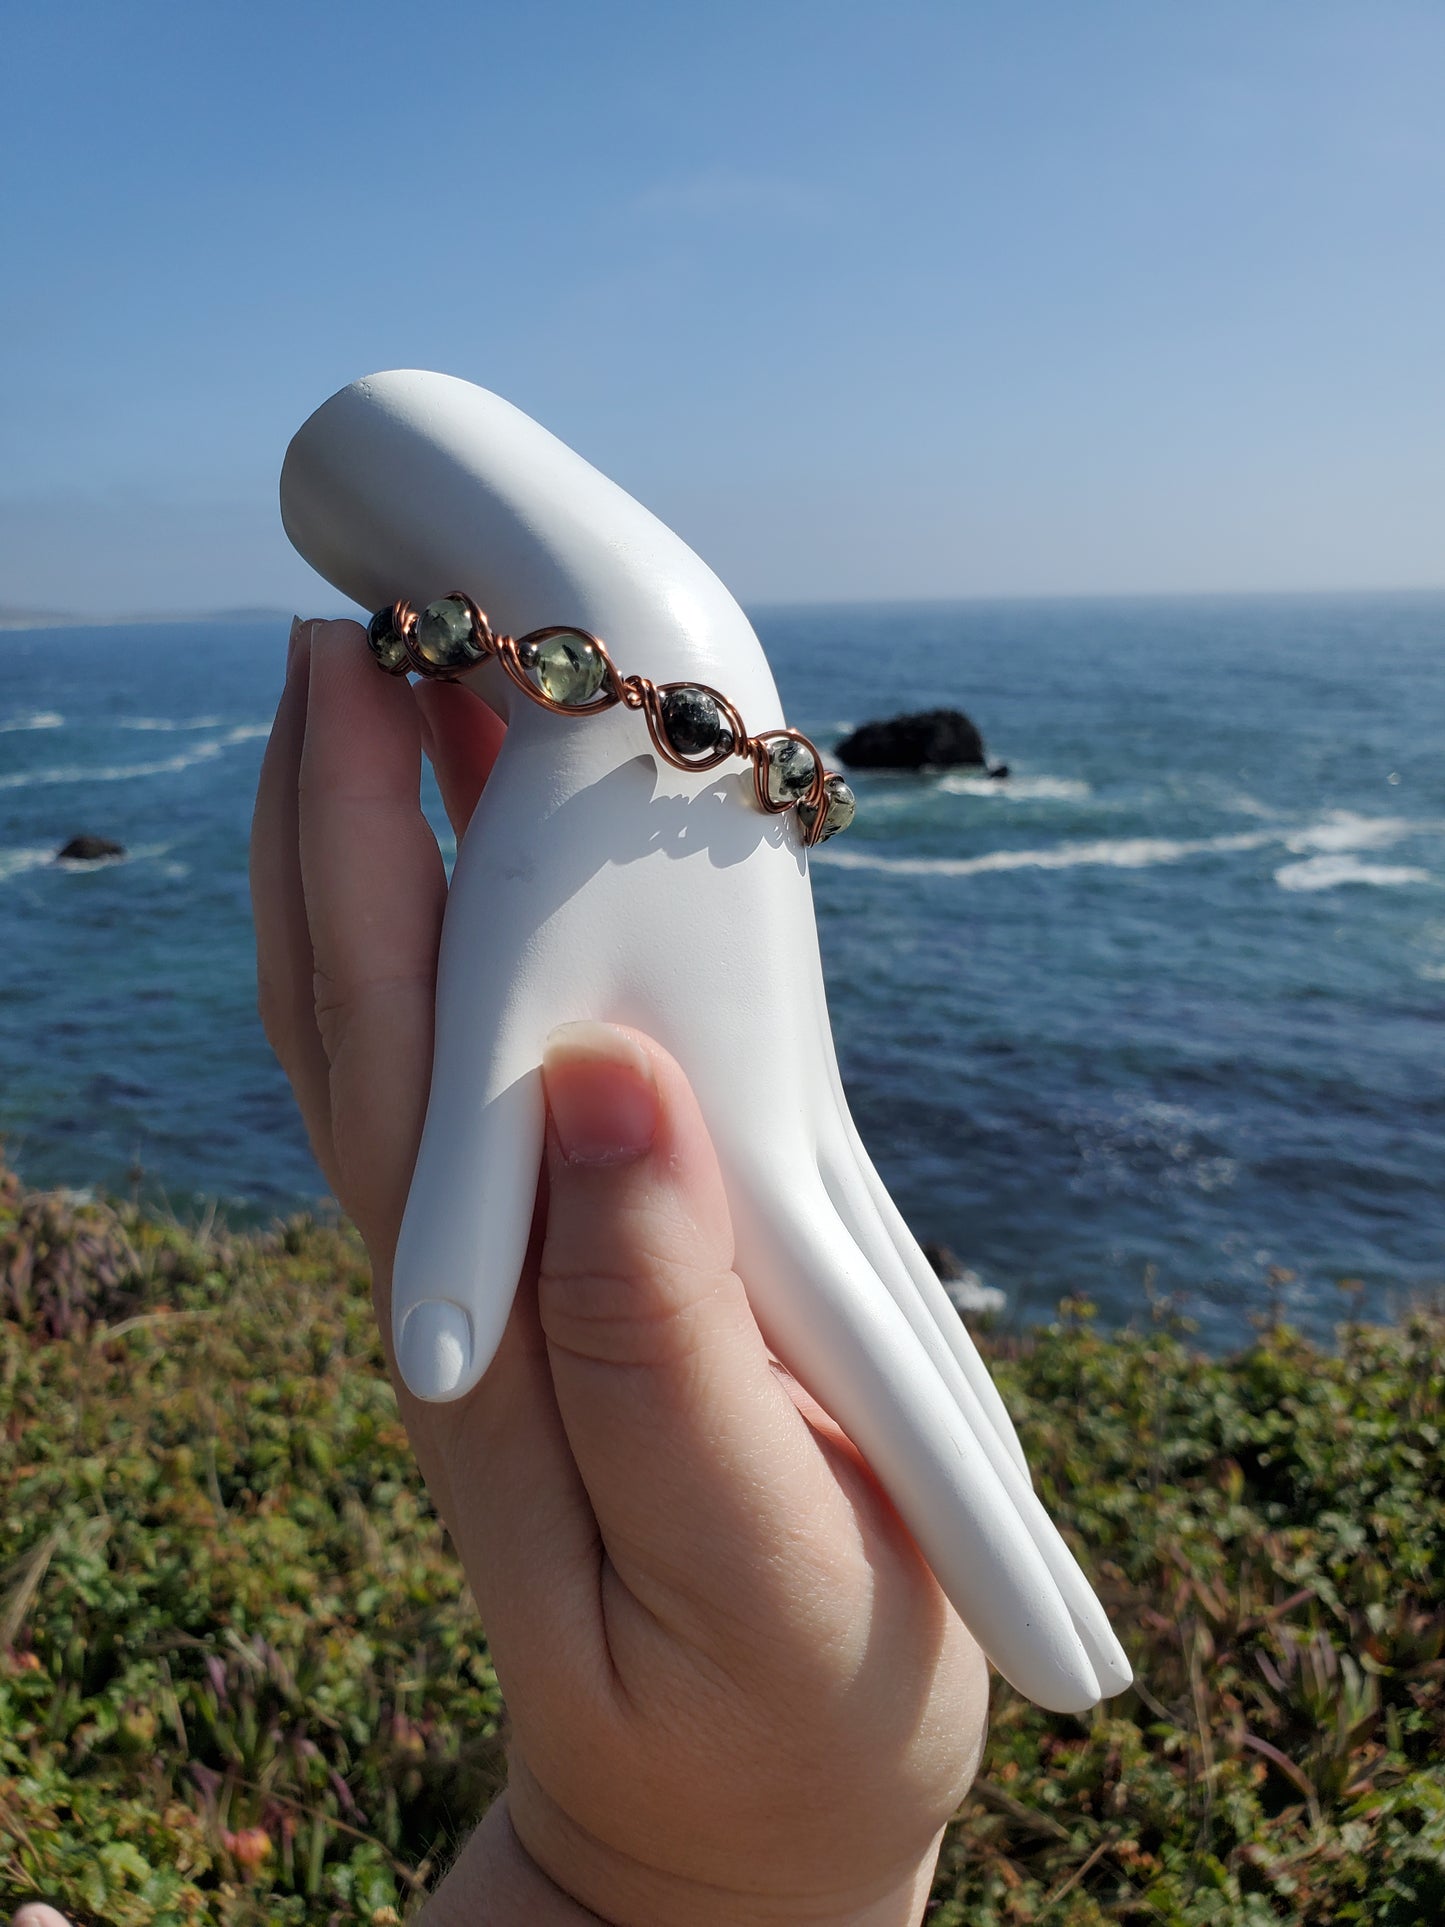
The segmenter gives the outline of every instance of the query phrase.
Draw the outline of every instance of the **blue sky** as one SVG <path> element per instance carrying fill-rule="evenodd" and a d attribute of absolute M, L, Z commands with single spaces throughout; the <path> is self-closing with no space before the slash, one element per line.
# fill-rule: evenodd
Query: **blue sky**
<path fill-rule="evenodd" d="M 764 4 L 240 4 L 8 0 L 0 30 L 8 97 L 0 224 L 7 273 L 0 319 L 0 604 L 103 611 L 329 602 L 279 532 L 274 482 L 289 434 L 337 386 L 380 367 L 430 365 L 497 388 L 662 513 L 750 602 L 986 594 L 1410 586 L 1445 584 L 1445 6 L 1260 0 Z"/>

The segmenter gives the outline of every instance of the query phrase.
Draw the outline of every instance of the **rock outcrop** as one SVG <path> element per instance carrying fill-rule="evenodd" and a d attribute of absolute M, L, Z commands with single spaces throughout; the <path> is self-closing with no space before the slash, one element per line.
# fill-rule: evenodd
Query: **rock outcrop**
<path fill-rule="evenodd" d="M 80 835 L 71 838 L 57 853 L 57 861 L 68 862 L 95 862 L 124 857 L 126 853 L 124 846 L 107 838 L 91 835 Z"/>
<path fill-rule="evenodd" d="M 856 768 L 914 770 L 926 768 L 987 767 L 982 734 L 962 710 L 942 708 L 863 724 L 838 745 L 835 756 L 846 766 Z"/>
<path fill-rule="evenodd" d="M 976 1271 L 965 1266 L 949 1247 L 935 1242 L 926 1242 L 921 1247 L 925 1256 L 942 1283 L 946 1294 L 959 1313 L 992 1316 L 1002 1315 L 1006 1307 L 1006 1296 L 999 1288 L 985 1284 Z"/>

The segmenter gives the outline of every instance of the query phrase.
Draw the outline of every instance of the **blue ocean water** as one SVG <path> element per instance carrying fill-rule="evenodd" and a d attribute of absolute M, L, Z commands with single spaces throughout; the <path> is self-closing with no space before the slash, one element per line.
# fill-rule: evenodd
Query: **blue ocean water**
<path fill-rule="evenodd" d="M 1214 1343 L 1242 1338 L 1271 1287 L 1305 1325 L 1324 1330 L 1347 1310 L 1339 1279 L 1362 1280 L 1366 1307 L 1381 1312 L 1445 1277 L 1445 597 L 1010 603 L 759 612 L 790 718 L 826 747 L 857 720 L 943 702 L 967 707 L 1012 777 L 860 775 L 858 824 L 817 855 L 815 889 L 839 1053 L 857 1119 L 884 1176 L 919 1235 L 948 1243 L 1027 1320 L 1084 1291 L 1116 1322 L 1138 1313 L 1147 1287 L 1176 1295 Z M 285 623 L 216 623 L 9 632 L 0 638 L 0 1123 L 12 1159 L 31 1181 L 162 1193 L 183 1214 L 213 1196 L 239 1214 L 270 1216 L 316 1196 L 322 1185 L 255 1017 L 245 851 L 252 794 L 282 665 Z M 53 864 L 54 849 L 81 830 L 118 837 L 129 860 L 84 871 Z"/>

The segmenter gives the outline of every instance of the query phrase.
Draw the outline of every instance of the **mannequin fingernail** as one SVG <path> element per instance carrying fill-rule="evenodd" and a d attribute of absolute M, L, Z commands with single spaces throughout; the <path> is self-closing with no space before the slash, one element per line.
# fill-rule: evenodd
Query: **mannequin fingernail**
<path fill-rule="evenodd" d="M 657 1130 L 659 1100 L 651 1063 L 645 1051 L 629 1036 L 610 1024 L 587 1022 L 561 1026 L 548 1037 L 543 1060 L 544 1083 L 555 1136 L 567 1161 L 582 1164 L 622 1163 L 641 1157 L 651 1146 Z"/>
<path fill-rule="evenodd" d="M 406 1385 L 418 1398 L 431 1401 L 445 1400 L 454 1394 L 471 1368 L 473 1349 L 471 1320 L 464 1308 L 449 1300 L 425 1300 L 407 1312 L 396 1340 L 398 1365 Z"/>

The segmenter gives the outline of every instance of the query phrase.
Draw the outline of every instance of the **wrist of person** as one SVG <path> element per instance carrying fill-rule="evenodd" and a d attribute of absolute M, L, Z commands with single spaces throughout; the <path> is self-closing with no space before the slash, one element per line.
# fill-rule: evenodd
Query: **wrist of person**
<path fill-rule="evenodd" d="M 599 1927 L 599 1918 L 547 1876 L 522 1846 L 512 1822 L 506 1791 L 500 1793 L 421 1913 L 419 1927 Z"/>
<path fill-rule="evenodd" d="M 578 1914 L 556 1916 L 558 1923 L 575 1919 L 621 1927 L 917 1927 L 923 1918 L 942 1839 L 941 1830 L 914 1865 L 883 1872 L 869 1889 L 845 1892 L 829 1888 L 826 1870 L 799 1868 L 796 1881 L 784 1889 L 760 1889 L 746 1882 L 753 1858 L 745 1841 L 737 1842 L 738 1886 L 701 1882 L 669 1870 L 666 1865 L 637 1860 L 596 1839 L 555 1805 L 514 1755 L 509 1767 L 508 1825 L 517 1847 L 554 1891 L 571 1897 Z M 664 1861 L 667 1842 L 658 1838 L 658 1859 Z"/>
<path fill-rule="evenodd" d="M 923 1918 L 941 1837 L 932 1842 L 923 1862 L 897 1882 L 882 1881 L 876 1894 L 860 1896 L 797 1893 L 776 1895 L 703 1887 L 657 1868 L 628 1861 L 570 1829 L 562 1840 L 549 1839 L 539 1851 L 556 1865 L 556 1875 L 547 1873 L 517 1835 L 507 1791 L 497 1797 L 421 1916 L 420 1927 L 684 1927 L 831 1927 L 916 1927 Z M 569 1890 L 577 1885 L 591 1892 L 603 1911 L 595 1911 Z"/>

